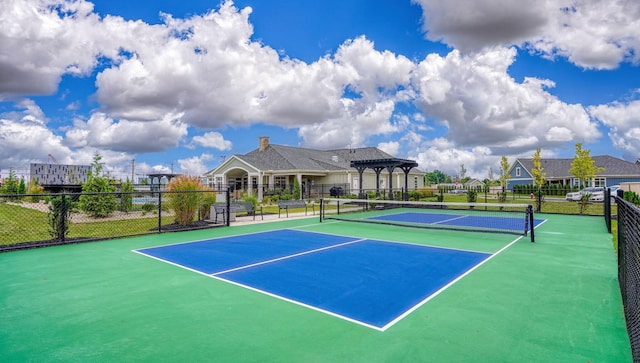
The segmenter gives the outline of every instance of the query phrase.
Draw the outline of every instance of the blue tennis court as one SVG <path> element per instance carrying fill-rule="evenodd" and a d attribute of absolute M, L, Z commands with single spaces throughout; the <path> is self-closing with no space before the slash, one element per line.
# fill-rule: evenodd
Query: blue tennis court
<path fill-rule="evenodd" d="M 287 229 L 142 249 L 136 252 L 203 274 L 292 302 L 379 330 L 385 330 L 446 287 L 492 256 L 490 253 L 451 249 Z"/>

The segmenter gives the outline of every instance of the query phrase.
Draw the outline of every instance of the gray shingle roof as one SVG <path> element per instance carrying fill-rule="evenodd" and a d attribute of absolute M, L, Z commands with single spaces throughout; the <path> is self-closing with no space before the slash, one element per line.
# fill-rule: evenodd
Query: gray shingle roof
<path fill-rule="evenodd" d="M 593 156 L 594 164 L 598 167 L 604 167 L 606 170 L 598 174 L 598 176 L 640 176 L 640 165 L 607 155 Z M 573 158 L 569 159 L 541 159 L 541 165 L 548 178 L 566 178 L 571 177 L 569 171 Z M 530 173 L 533 168 L 533 159 L 518 159 L 524 168 Z"/>
<path fill-rule="evenodd" d="M 374 147 L 359 148 L 355 149 L 319 150 L 271 144 L 261 152 L 258 148 L 244 155 L 234 155 L 238 158 L 262 170 L 346 170 L 350 169 L 350 162 L 353 160 L 361 160 L 393 158 L 394 157 Z"/>

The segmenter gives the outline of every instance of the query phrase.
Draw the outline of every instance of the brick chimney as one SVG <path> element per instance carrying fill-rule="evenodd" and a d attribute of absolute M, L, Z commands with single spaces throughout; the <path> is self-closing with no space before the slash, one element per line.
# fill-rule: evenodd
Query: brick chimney
<path fill-rule="evenodd" d="M 267 136 L 262 136 L 260 137 L 259 138 L 259 151 L 264 151 L 269 145 L 269 137 Z"/>

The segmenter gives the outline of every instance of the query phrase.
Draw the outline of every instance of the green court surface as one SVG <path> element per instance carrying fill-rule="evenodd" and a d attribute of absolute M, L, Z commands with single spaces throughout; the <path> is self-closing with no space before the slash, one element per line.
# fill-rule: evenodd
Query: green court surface
<path fill-rule="evenodd" d="M 352 223 L 321 223 L 311 218 L 189 232 L 173 233 L 22 251 L 0 254 L 0 362 L 631 362 L 631 355 L 617 279 L 615 251 L 602 218 L 558 215 L 536 215 L 549 220 L 536 229 L 536 244 L 525 237 L 510 245 L 518 236 L 500 234 L 431 230 Z M 385 331 L 379 331 L 132 252 L 136 249 L 283 228 L 294 228 L 335 234 L 499 253 Z"/>

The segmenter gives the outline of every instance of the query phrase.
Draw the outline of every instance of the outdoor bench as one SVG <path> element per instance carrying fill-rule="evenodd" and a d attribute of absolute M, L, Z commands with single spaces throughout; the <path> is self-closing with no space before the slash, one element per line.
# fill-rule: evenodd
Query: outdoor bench
<path fill-rule="evenodd" d="M 304 208 L 305 210 L 305 215 L 307 215 L 308 210 L 308 206 L 304 200 L 279 200 L 278 203 L 278 216 L 279 218 L 283 209 L 286 213 L 286 217 L 288 217 L 289 209 Z M 311 204 L 312 211 L 315 216 L 315 205 Z"/>
<path fill-rule="evenodd" d="M 236 215 L 236 213 L 245 213 L 252 216 L 254 221 L 258 211 L 262 219 L 264 219 L 261 205 L 257 209 L 252 202 L 230 202 L 230 214 Z M 218 223 L 218 215 L 221 215 L 223 223 L 227 222 L 226 221 L 226 210 L 227 206 L 226 203 L 217 203 L 212 205 L 212 209 L 211 214 L 214 219 L 214 223 Z M 230 220 L 234 220 L 232 216 Z"/>

